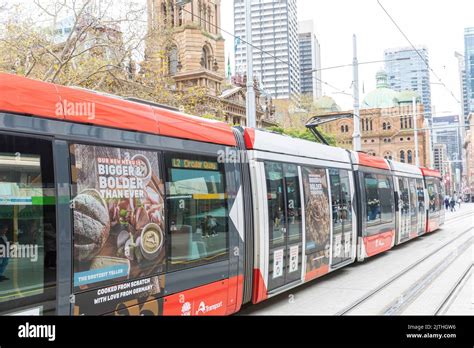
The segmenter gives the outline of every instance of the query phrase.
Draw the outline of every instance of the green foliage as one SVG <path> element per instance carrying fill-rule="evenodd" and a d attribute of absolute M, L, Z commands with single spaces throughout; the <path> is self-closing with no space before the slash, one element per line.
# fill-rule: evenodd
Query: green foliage
<path fill-rule="evenodd" d="M 309 129 L 305 128 L 306 129 L 296 128 L 285 128 L 278 126 L 270 127 L 267 130 L 281 134 L 287 135 L 292 137 L 306 140 L 315 142 L 319 142 L 310 131 Z M 326 133 L 320 129 L 320 132 L 331 146 L 336 146 L 336 140 L 335 136 Z"/>

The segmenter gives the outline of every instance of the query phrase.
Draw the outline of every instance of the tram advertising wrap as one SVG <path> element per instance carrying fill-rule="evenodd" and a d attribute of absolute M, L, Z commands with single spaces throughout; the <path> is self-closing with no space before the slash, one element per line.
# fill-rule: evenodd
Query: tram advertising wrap
<path fill-rule="evenodd" d="M 118 148 L 83 145 L 71 145 L 72 168 L 71 172 L 76 196 L 73 201 L 74 223 L 74 288 L 78 291 L 158 274 L 163 272 L 165 263 L 164 204 L 163 183 L 160 177 L 157 153 Z"/>
<path fill-rule="evenodd" d="M 330 223 L 330 212 L 327 175 L 325 169 L 311 168 L 302 167 L 305 204 L 306 246 L 306 273 L 305 280 L 313 279 L 327 273 L 329 269 Z"/>

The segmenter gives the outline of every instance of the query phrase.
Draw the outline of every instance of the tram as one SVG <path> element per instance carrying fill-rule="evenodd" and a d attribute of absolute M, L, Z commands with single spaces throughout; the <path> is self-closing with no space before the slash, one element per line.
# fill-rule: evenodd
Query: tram
<path fill-rule="evenodd" d="M 0 74 L 0 315 L 229 315 L 237 312 L 245 305 L 260 302 L 348 265 L 390 250 L 397 245 L 438 229 L 444 222 L 444 212 L 441 208 L 443 188 L 439 173 L 435 171 L 260 130 L 230 126 L 225 123 L 187 115 L 156 104 L 46 83 L 8 74 Z"/>

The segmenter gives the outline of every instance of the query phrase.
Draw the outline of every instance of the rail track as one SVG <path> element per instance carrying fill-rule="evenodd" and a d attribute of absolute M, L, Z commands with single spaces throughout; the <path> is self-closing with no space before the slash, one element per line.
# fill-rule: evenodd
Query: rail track
<path fill-rule="evenodd" d="M 437 308 L 434 313 L 434 315 L 443 315 L 448 311 L 450 307 L 457 297 L 459 293 L 472 275 L 473 264 L 470 264 L 458 279 Z"/>
<path fill-rule="evenodd" d="M 390 278 L 378 286 L 362 296 L 352 303 L 344 308 L 340 311 L 335 314 L 338 315 L 345 315 L 357 308 L 361 305 L 366 302 L 394 282 L 404 276 L 407 272 L 411 271 L 416 268 L 421 264 L 442 250 L 449 245 L 458 240 L 467 234 L 471 232 L 474 228 L 471 226 L 451 239 L 440 246 L 426 255 L 418 259 Z M 467 217 L 472 214 L 467 214 L 461 218 Z M 465 244 L 470 244 L 473 238 L 468 239 L 470 242 Z M 458 220 L 457 218 L 449 220 L 450 221 Z M 384 311 L 387 312 L 388 308 Z"/>

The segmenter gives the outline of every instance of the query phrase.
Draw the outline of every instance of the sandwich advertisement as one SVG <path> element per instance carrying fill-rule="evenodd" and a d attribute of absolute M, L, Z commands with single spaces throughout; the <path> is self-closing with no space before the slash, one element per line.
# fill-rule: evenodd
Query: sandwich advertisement
<path fill-rule="evenodd" d="M 165 255 L 164 212 L 164 188 L 159 169 L 158 154 L 154 152 L 119 148 L 75 144 L 70 146 L 71 160 L 71 171 L 74 193 L 72 204 L 74 220 L 74 277 L 73 281 L 76 292 L 147 277 L 164 272 Z M 149 297 L 151 291 L 161 287 L 148 284 L 146 293 Z"/>

